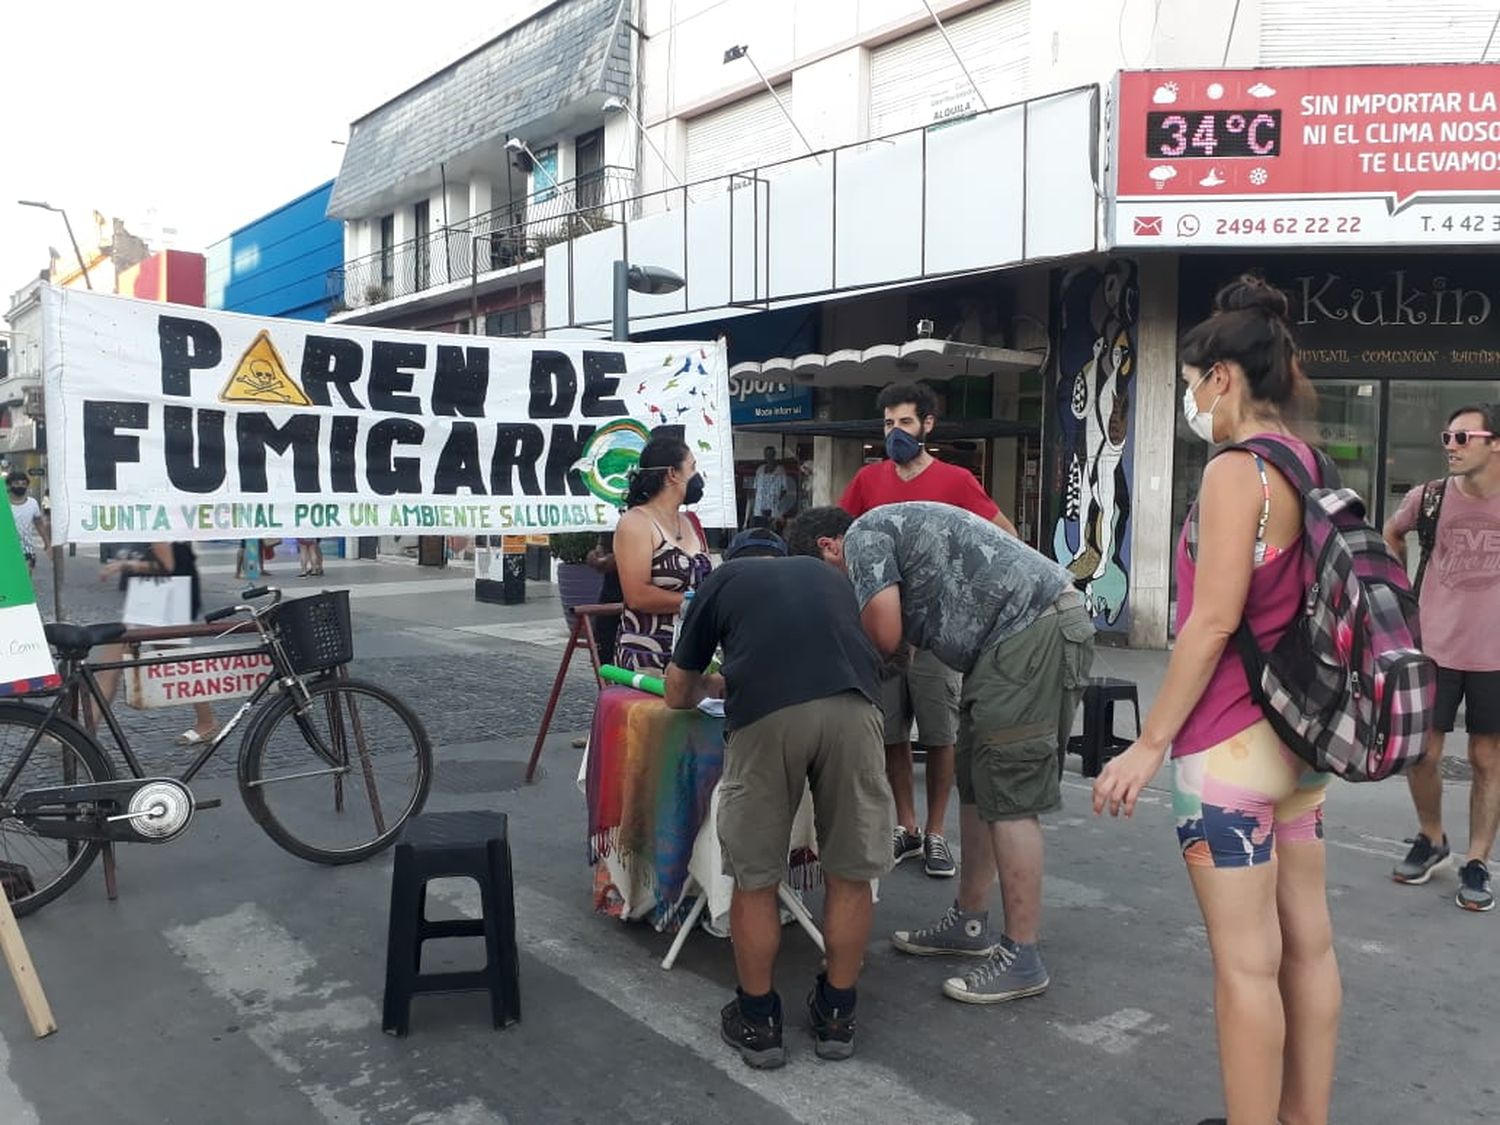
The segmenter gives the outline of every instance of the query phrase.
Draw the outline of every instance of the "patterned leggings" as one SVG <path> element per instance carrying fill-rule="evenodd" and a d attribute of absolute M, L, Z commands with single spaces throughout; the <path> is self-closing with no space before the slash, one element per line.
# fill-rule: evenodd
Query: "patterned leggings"
<path fill-rule="evenodd" d="M 1172 760 L 1173 803 L 1180 846 L 1188 864 L 1221 868 L 1258 866 L 1274 859 L 1276 841 L 1315 842 L 1323 838 L 1322 813 L 1329 775 L 1314 772 L 1280 742 L 1268 722 L 1261 721 L 1208 749 Z"/>

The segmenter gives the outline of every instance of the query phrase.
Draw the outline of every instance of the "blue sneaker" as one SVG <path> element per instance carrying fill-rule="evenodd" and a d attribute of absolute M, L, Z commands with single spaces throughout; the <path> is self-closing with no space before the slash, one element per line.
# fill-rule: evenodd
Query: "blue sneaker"
<path fill-rule="evenodd" d="M 1021 946 L 1002 934 L 1000 943 L 983 965 L 962 977 L 949 978 L 943 985 L 943 994 L 961 1002 L 976 1004 L 992 1004 L 1043 994 L 1050 985 L 1050 977 L 1036 945 Z"/>
<path fill-rule="evenodd" d="M 1457 905 L 1465 910 L 1477 912 L 1486 912 L 1492 910 L 1495 905 L 1490 876 L 1487 866 L 1483 861 L 1477 859 L 1468 861 L 1460 870 L 1460 878 L 1461 884 L 1455 899 Z"/>

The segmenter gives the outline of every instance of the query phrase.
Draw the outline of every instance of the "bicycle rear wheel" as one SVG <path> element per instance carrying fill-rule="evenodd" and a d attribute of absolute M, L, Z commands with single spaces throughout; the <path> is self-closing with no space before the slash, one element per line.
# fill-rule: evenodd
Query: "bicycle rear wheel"
<path fill-rule="evenodd" d="M 100 851 L 99 841 L 78 841 L 39 836 L 31 827 L 13 817 L 10 810 L 16 798 L 26 790 L 70 784 L 85 784 L 111 780 L 115 774 L 103 752 L 88 734 L 67 720 L 46 721 L 48 712 L 27 703 L 4 702 L 0 704 L 0 879 L 15 915 L 23 917 L 58 897 L 79 880 Z M 4 784 L 40 728 L 42 733 L 9 786 Z"/>
<path fill-rule="evenodd" d="M 292 854 L 314 862 L 339 865 L 370 857 L 391 844 L 406 820 L 421 810 L 432 779 L 432 749 L 420 719 L 399 699 L 378 685 L 347 679 L 329 679 L 308 686 L 310 704 L 300 713 L 292 694 L 284 694 L 264 711 L 246 735 L 239 761 L 239 784 L 247 809 L 269 836 Z"/>

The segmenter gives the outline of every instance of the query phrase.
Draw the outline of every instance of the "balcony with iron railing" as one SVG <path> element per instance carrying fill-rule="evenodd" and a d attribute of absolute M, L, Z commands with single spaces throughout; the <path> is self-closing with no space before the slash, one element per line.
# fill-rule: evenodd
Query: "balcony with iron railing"
<path fill-rule="evenodd" d="M 546 247 L 622 223 L 635 198 L 635 170 L 608 165 L 595 172 L 543 187 L 530 197 L 438 229 L 423 238 L 410 239 L 344 263 L 328 272 L 327 281 L 332 315 L 415 296 L 440 287 L 477 280 L 480 275 L 534 262 L 539 266 Z"/>

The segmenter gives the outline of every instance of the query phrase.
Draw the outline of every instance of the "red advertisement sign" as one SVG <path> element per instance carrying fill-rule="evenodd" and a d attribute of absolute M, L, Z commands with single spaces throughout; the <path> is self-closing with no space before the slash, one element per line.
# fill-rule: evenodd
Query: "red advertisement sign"
<path fill-rule="evenodd" d="M 1124 72 L 1117 79 L 1112 131 L 1113 189 L 1109 228 L 1115 246 L 1500 243 L 1500 83 L 1495 66 L 1478 65 L 1337 67 L 1298 69 Z"/>

